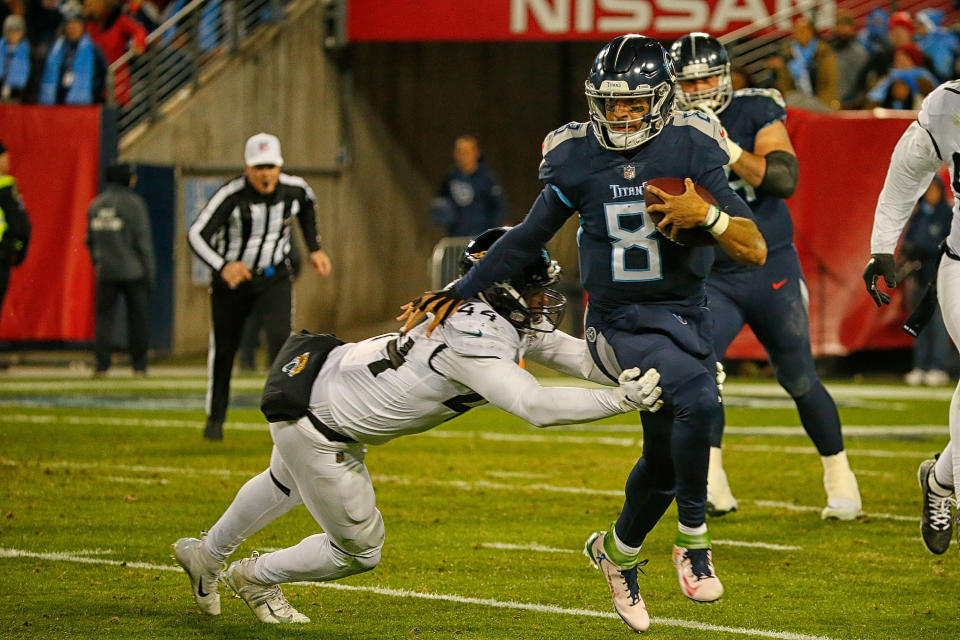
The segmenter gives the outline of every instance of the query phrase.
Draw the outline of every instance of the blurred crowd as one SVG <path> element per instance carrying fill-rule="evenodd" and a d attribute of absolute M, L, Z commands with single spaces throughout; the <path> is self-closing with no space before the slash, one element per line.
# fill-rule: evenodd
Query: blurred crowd
<path fill-rule="evenodd" d="M 847 10 L 838 10 L 834 27 L 820 32 L 807 16 L 799 16 L 794 20 L 792 33 L 784 41 L 780 51 L 766 59 L 766 73 L 760 73 L 759 85 L 780 89 L 789 105 L 815 110 L 858 109 L 878 107 L 893 109 L 918 109 L 924 97 L 941 83 L 960 75 L 960 24 L 945 25 L 945 11 L 933 8 L 923 9 L 912 15 L 905 11 L 890 13 L 877 7 L 865 17 L 863 26 L 858 29 L 856 17 Z"/>
<path fill-rule="evenodd" d="M 0 22 L 3 28 L 0 43 L 0 101 L 47 104 L 94 104 L 108 101 L 108 68 L 130 51 L 129 63 L 114 69 L 112 96 L 118 104 L 127 105 L 131 99 L 131 70 L 143 65 L 140 57 L 147 49 L 148 34 L 186 7 L 188 0 L 0 0 Z M 196 49 L 203 53 L 215 52 L 221 43 L 223 19 L 220 0 L 212 0 L 198 12 Z M 186 67 L 189 63 L 184 52 L 184 32 L 171 25 L 153 45 L 165 53 L 157 62 L 169 67 Z M 283 14 L 278 0 L 255 0 L 242 3 L 240 32 L 258 22 L 276 20 Z M 177 53 L 176 64 L 170 63 L 171 55 Z"/>

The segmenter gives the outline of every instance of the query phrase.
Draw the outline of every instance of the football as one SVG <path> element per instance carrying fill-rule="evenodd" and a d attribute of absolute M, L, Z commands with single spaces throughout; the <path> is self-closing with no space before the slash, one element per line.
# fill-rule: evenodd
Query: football
<path fill-rule="evenodd" d="M 681 229 L 676 240 L 677 244 L 701 247 L 717 245 L 716 237 L 703 228 L 697 227 L 689 229 Z M 648 180 L 644 186 L 652 185 L 671 195 L 679 195 L 685 192 L 684 178 L 663 177 Z M 645 188 L 644 193 L 644 199 L 646 206 L 664 203 L 661 198 Z M 717 204 L 716 199 L 703 187 L 695 185 L 696 192 L 708 203 Z M 652 220 L 657 224 L 661 222 L 664 216 L 662 212 L 651 211 L 649 214 Z"/>

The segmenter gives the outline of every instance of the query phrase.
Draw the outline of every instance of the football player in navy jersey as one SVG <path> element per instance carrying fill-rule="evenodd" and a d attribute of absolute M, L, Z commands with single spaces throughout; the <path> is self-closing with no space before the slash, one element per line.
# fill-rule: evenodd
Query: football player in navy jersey
<path fill-rule="evenodd" d="M 730 157 L 718 122 L 699 112 L 675 111 L 676 78 L 670 57 L 659 43 L 645 36 L 630 34 L 615 38 L 598 53 L 585 84 L 590 121 L 570 123 L 546 135 L 539 175 L 545 186 L 522 223 L 504 235 L 466 276 L 445 291 L 426 293 L 404 307 L 405 332 L 429 312 L 432 326 L 442 324 L 465 299 L 531 260 L 572 214 L 580 214 L 578 241 L 582 283 L 589 295 L 585 334 L 595 364 L 613 381 L 624 370 L 635 366 L 659 369 L 665 404 L 655 420 L 643 415 L 644 452 L 627 479 L 623 511 L 609 530 L 591 535 L 584 551 L 603 572 L 611 590 L 615 610 L 633 630 L 644 631 L 650 622 L 637 582 L 638 553 L 644 539 L 676 497 L 680 520 L 672 556 L 683 593 L 696 601 L 714 601 L 724 590 L 714 570 L 705 518 L 706 483 L 710 425 L 721 419 L 710 316 L 705 304 L 705 281 L 713 249 L 681 245 L 670 240 L 681 229 L 704 228 L 734 260 L 753 265 L 763 264 L 767 249 L 749 208 L 730 188 L 723 169 Z M 673 196 L 645 182 L 658 177 L 686 177 L 686 193 Z M 693 182 L 707 189 L 720 205 L 710 205 L 695 192 Z M 664 199 L 662 204 L 645 206 L 645 189 Z M 648 212 L 665 214 L 657 225 Z"/>
<path fill-rule="evenodd" d="M 725 130 L 731 157 L 727 163 L 730 185 L 749 204 L 768 247 L 768 259 L 761 268 L 733 261 L 725 251 L 715 251 L 715 260 L 707 282 L 707 298 L 713 321 L 713 343 L 715 352 L 721 359 L 745 323 L 749 325 L 767 352 L 779 383 L 794 399 L 804 428 L 822 457 L 827 504 L 821 517 L 853 520 L 862 513 L 857 481 L 847 462 L 837 407 L 816 373 L 810 342 L 807 288 L 793 241 L 793 224 L 784 198 L 791 196 L 797 185 L 798 162 L 785 126 L 786 113 L 783 98 L 773 89 L 744 89 L 732 92 L 729 57 L 720 42 L 705 33 L 691 33 L 674 42 L 670 51 L 679 78 L 678 104 L 684 109 L 697 109 L 719 120 Z M 712 429 L 708 481 L 708 513 L 721 515 L 737 508 L 722 465 L 721 444 L 724 424 L 722 411 Z"/>

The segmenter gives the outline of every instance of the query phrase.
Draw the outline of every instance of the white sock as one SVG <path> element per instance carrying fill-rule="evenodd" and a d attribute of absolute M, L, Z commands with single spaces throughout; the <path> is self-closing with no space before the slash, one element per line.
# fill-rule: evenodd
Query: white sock
<path fill-rule="evenodd" d="M 949 488 L 954 486 L 953 475 L 953 469 L 952 442 L 949 442 L 937 460 L 935 464 L 933 473 L 928 478 L 928 483 L 929 487 L 934 494 L 945 497 L 954 492 Z"/>
<path fill-rule="evenodd" d="M 631 557 L 637 555 L 642 547 L 633 547 L 628 545 L 621 541 L 617 535 L 614 527 L 612 526 L 613 538 L 616 548 L 621 552 Z"/>
<path fill-rule="evenodd" d="M 848 460 L 847 459 L 845 450 L 841 450 L 839 453 L 828 456 L 820 456 L 825 473 L 838 472 L 851 472 Z"/>
<path fill-rule="evenodd" d="M 706 534 L 708 530 L 705 522 L 697 527 L 689 527 L 678 522 L 678 528 L 680 533 L 688 535 L 701 535 Z"/>

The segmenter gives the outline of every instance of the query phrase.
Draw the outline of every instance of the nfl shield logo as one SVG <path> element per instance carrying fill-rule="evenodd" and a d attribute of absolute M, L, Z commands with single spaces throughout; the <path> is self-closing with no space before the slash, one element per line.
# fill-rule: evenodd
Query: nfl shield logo
<path fill-rule="evenodd" d="M 625 179 L 630 180 L 635 179 L 636 175 L 636 167 L 633 165 L 627 165 L 623 167 L 623 175 Z"/>

